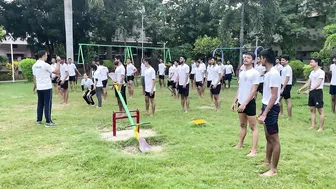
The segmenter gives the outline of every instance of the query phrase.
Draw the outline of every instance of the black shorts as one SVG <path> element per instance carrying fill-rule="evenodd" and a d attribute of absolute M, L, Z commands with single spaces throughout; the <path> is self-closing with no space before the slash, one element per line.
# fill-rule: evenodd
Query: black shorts
<path fill-rule="evenodd" d="M 178 86 L 178 90 L 180 95 L 184 97 L 188 97 L 189 95 L 189 83 L 188 85 L 187 83 L 186 88 L 182 88 L 184 87 L 181 85 Z"/>
<path fill-rule="evenodd" d="M 127 81 L 134 81 L 134 76 L 127 76 Z"/>
<path fill-rule="evenodd" d="M 291 93 L 292 85 L 286 85 L 286 86 L 282 94 L 280 95 L 286 100 L 291 98 Z M 283 86 L 284 85 L 280 86 L 283 87 Z"/>
<path fill-rule="evenodd" d="M 318 89 L 316 90 L 310 91 L 309 93 L 309 97 L 308 104 L 310 107 L 323 108 L 324 104 L 323 99 L 323 91 L 322 89 Z"/>
<path fill-rule="evenodd" d="M 173 89 L 174 89 L 178 88 L 176 87 L 176 83 L 173 81 L 171 81 L 171 85 Z"/>
<path fill-rule="evenodd" d="M 257 91 L 262 94 L 263 94 L 263 84 L 265 83 L 259 83 L 258 90 Z"/>
<path fill-rule="evenodd" d="M 267 128 L 267 133 L 270 135 L 277 134 L 279 132 L 278 123 L 278 119 L 280 111 L 280 107 L 279 104 L 275 104 L 268 113 L 265 120 L 266 130 Z M 263 104 L 262 107 L 262 111 L 264 111 L 267 106 L 268 105 Z"/>
<path fill-rule="evenodd" d="M 126 87 L 127 86 L 123 85 L 122 84 L 120 92 L 126 104 L 127 104 L 126 93 Z M 116 89 L 115 90 L 115 95 L 117 98 L 117 99 L 119 103 L 120 99 Z"/>
<path fill-rule="evenodd" d="M 164 79 L 164 75 L 159 75 L 159 79 L 165 80 Z"/>
<path fill-rule="evenodd" d="M 63 84 L 61 84 L 60 83 L 60 87 L 65 90 L 69 89 L 68 88 L 68 80 L 66 80 L 66 82 L 65 80 Z M 61 83 L 61 81 L 59 82 Z"/>
<path fill-rule="evenodd" d="M 196 87 L 203 87 L 203 83 L 200 81 L 201 82 L 196 82 Z"/>
<path fill-rule="evenodd" d="M 194 80 L 195 76 L 195 74 L 190 74 L 190 80 Z"/>
<path fill-rule="evenodd" d="M 102 83 L 103 84 L 103 88 L 106 88 L 107 86 L 108 80 L 103 80 Z"/>
<path fill-rule="evenodd" d="M 211 84 L 212 81 L 207 81 L 207 88 L 210 88 Z"/>
<path fill-rule="evenodd" d="M 214 89 L 212 84 L 210 87 L 210 91 L 212 95 L 219 95 L 221 90 L 221 84 L 218 84 L 216 88 Z"/>
<path fill-rule="evenodd" d="M 143 89 L 144 91 L 145 85 L 145 77 L 143 76 L 141 76 L 141 81 Z"/>
<path fill-rule="evenodd" d="M 56 77 L 52 79 L 52 83 L 55 83 L 53 84 L 57 83 L 57 81 L 59 77 L 57 75 Z"/>
<path fill-rule="evenodd" d="M 227 80 L 230 81 L 232 80 L 232 73 L 230 74 L 225 74 L 224 79 L 225 82 Z"/>
<path fill-rule="evenodd" d="M 145 96 L 147 97 L 148 95 L 148 97 L 153 99 L 154 97 L 155 99 L 155 90 L 151 96 L 150 93 L 151 92 L 145 92 Z"/>
<path fill-rule="evenodd" d="M 75 81 L 76 81 L 76 76 L 69 76 L 69 80 L 70 82 Z"/>
<path fill-rule="evenodd" d="M 330 95 L 335 96 L 336 96 L 336 85 L 330 85 L 330 90 L 329 91 Z"/>
<path fill-rule="evenodd" d="M 246 106 L 245 110 L 242 112 L 237 112 L 240 113 L 244 113 L 248 116 L 256 116 L 256 103 L 255 99 L 252 99 Z M 242 104 L 238 103 L 238 107 Z"/>

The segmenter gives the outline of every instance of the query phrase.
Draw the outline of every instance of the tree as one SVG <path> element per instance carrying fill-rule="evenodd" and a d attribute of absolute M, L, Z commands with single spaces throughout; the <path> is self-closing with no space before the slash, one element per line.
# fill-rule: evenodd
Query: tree
<path fill-rule="evenodd" d="M 72 0 L 64 0 L 64 11 L 65 25 L 65 29 L 66 47 L 66 54 L 67 58 L 71 58 L 72 60 L 74 59 L 73 44 L 73 13 L 72 4 Z"/>
<path fill-rule="evenodd" d="M 211 37 L 205 36 L 203 37 L 199 37 L 196 41 L 194 45 L 194 54 L 198 56 L 208 56 L 206 57 L 212 56 L 212 52 L 217 48 L 220 47 L 221 43 L 220 39 L 217 37 L 213 38 Z"/>
<path fill-rule="evenodd" d="M 0 42 L 4 37 L 5 35 L 3 31 L 3 26 L 0 26 Z"/>

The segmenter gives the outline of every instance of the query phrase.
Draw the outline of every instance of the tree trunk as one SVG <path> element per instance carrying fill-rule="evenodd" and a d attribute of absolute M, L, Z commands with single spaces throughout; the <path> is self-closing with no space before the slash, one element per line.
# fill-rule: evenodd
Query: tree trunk
<path fill-rule="evenodd" d="M 64 0 L 64 11 L 65 25 L 66 43 L 66 54 L 67 58 L 72 58 L 70 59 L 74 60 L 73 47 L 73 17 L 72 0 Z"/>
<path fill-rule="evenodd" d="M 113 57 L 112 52 L 113 48 L 111 47 L 107 47 L 106 50 L 107 51 L 106 58 L 108 60 L 112 60 Z M 111 36 L 107 37 L 106 36 L 106 41 L 108 45 L 111 45 L 112 43 Z"/>
<path fill-rule="evenodd" d="M 245 1 L 242 2 L 241 18 L 240 34 L 240 48 L 239 61 L 239 65 L 242 65 L 243 50 L 244 40 L 244 17 L 245 5 Z"/>

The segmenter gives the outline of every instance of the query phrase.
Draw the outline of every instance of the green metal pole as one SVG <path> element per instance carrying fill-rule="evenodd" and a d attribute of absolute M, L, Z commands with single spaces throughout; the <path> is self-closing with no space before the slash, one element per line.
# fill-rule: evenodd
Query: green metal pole
<path fill-rule="evenodd" d="M 81 45 L 79 45 L 78 53 L 78 57 L 77 61 L 78 59 L 78 64 L 82 64 L 80 62 L 80 51 Z"/>

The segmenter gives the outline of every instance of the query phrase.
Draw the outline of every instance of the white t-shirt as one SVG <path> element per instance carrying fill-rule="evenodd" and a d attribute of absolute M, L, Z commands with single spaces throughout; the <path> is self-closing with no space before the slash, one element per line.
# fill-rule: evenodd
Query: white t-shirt
<path fill-rule="evenodd" d="M 251 92 L 253 85 L 259 85 L 259 72 L 253 68 L 249 70 L 244 70 L 240 72 L 239 77 L 239 81 L 238 98 L 238 102 L 239 104 L 243 104 L 247 99 Z"/>
<path fill-rule="evenodd" d="M 229 65 L 225 65 L 225 74 L 232 74 L 233 72 L 232 73 L 233 67 L 230 63 Z"/>
<path fill-rule="evenodd" d="M 115 71 L 117 78 L 116 76 L 117 80 L 118 85 L 119 84 L 124 84 L 125 82 L 125 80 L 124 80 L 120 83 L 120 81 L 122 77 L 123 74 L 125 77 L 125 67 L 122 65 L 121 65 L 117 67 Z"/>
<path fill-rule="evenodd" d="M 219 85 L 221 81 L 219 79 L 218 81 L 219 74 L 223 74 L 223 72 L 221 68 L 221 67 L 216 64 L 215 64 L 211 70 L 212 72 L 212 80 L 211 85 L 217 85 L 215 84 Z"/>
<path fill-rule="evenodd" d="M 65 64 L 61 64 L 60 67 L 60 73 L 61 79 L 62 81 L 66 81 L 69 80 L 69 73 L 67 78 L 66 76 L 66 72 L 70 73 L 69 72 L 69 69 L 67 64 L 63 63 Z"/>
<path fill-rule="evenodd" d="M 101 78 L 103 81 L 108 79 L 108 75 L 109 71 L 108 68 L 102 65 L 101 65 L 97 67 L 99 68 L 98 69 L 101 75 Z"/>
<path fill-rule="evenodd" d="M 176 68 L 173 64 L 171 67 L 170 65 L 169 72 L 169 77 L 171 81 L 175 81 L 176 79 L 176 77 L 175 72 Z"/>
<path fill-rule="evenodd" d="M 277 64 L 276 66 L 275 64 L 275 68 L 278 70 L 279 74 L 283 69 L 284 68 L 281 64 Z"/>
<path fill-rule="evenodd" d="M 158 69 L 159 75 L 165 75 L 165 71 L 166 67 L 164 63 L 160 63 L 158 66 Z"/>
<path fill-rule="evenodd" d="M 195 70 L 195 81 L 197 82 L 201 82 L 203 79 L 203 75 L 205 71 L 204 69 L 203 71 L 203 67 L 202 69 L 200 65 L 199 67 L 196 67 Z"/>
<path fill-rule="evenodd" d="M 135 74 L 132 74 L 136 71 L 136 67 L 131 63 L 129 64 L 127 64 L 126 69 L 126 75 L 128 76 L 132 76 Z"/>
<path fill-rule="evenodd" d="M 180 68 L 178 70 L 179 81 L 179 85 L 184 85 L 186 79 L 187 79 L 187 83 L 185 84 L 189 84 L 189 77 L 186 78 L 186 74 L 189 74 L 190 70 L 189 66 L 186 64 L 180 65 Z"/>
<path fill-rule="evenodd" d="M 81 83 L 82 87 L 83 85 L 85 90 L 86 87 L 86 89 L 91 90 L 91 85 L 92 87 L 93 83 L 91 79 L 84 80 L 86 79 L 82 79 Z"/>
<path fill-rule="evenodd" d="M 56 69 L 57 63 L 53 63 L 51 66 L 55 69 L 54 70 Z M 53 73 L 52 74 L 52 78 L 55 78 L 57 76 L 59 76 Z"/>
<path fill-rule="evenodd" d="M 206 71 L 206 67 L 205 63 L 201 62 L 200 65 L 201 69 L 203 69 L 204 73 Z"/>
<path fill-rule="evenodd" d="M 101 82 L 104 80 L 102 80 L 100 72 L 98 70 L 94 72 L 94 78 L 95 82 L 97 82 L 96 85 L 96 87 L 103 87 L 103 83 Z M 97 79 L 98 81 L 96 81 Z"/>
<path fill-rule="evenodd" d="M 74 76 L 77 74 L 75 73 L 76 65 L 73 63 L 69 64 L 68 63 L 69 75 L 70 76 Z"/>
<path fill-rule="evenodd" d="M 242 65 L 239 70 L 240 70 L 240 72 L 245 70 L 246 68 L 246 66 L 244 65 Z"/>
<path fill-rule="evenodd" d="M 283 67 L 281 74 L 282 80 L 281 80 L 282 82 L 281 83 L 283 86 L 287 76 L 288 78 L 289 76 L 289 80 L 287 84 L 288 85 L 292 85 L 293 76 L 292 67 L 291 69 L 290 65 L 285 65 L 287 66 Z"/>
<path fill-rule="evenodd" d="M 153 80 L 157 79 L 156 78 L 156 75 L 155 70 L 151 67 L 149 68 L 147 68 L 145 72 L 145 91 L 147 92 L 151 92 L 153 85 Z M 156 89 L 155 85 L 154 87 L 154 90 L 153 91 L 157 90 Z"/>
<path fill-rule="evenodd" d="M 314 70 L 310 73 L 309 78 L 311 82 L 310 90 L 311 89 L 317 84 L 320 79 L 322 79 L 322 83 L 321 84 L 317 89 L 323 89 L 325 77 L 325 72 L 319 68 L 318 70 L 314 71 Z"/>
<path fill-rule="evenodd" d="M 207 68 L 207 81 L 212 81 L 213 77 L 213 70 L 212 72 L 213 66 L 212 65 L 208 65 Z"/>
<path fill-rule="evenodd" d="M 265 66 L 261 65 L 262 64 L 258 65 L 258 63 L 255 67 L 255 68 L 259 73 L 260 77 L 259 81 L 260 83 L 264 83 L 264 75 L 266 71 L 266 70 Z"/>
<path fill-rule="evenodd" d="M 266 105 L 268 105 L 272 93 L 271 92 L 272 88 L 278 88 L 278 91 L 277 98 L 274 104 L 278 104 L 279 102 L 281 90 L 281 79 L 280 74 L 276 69 L 275 67 L 272 67 L 270 71 L 265 74 L 264 79 L 263 94 L 262 103 Z"/>
<path fill-rule="evenodd" d="M 191 70 L 191 74 L 195 74 L 196 64 L 197 63 L 193 63 L 192 65 L 191 63 L 191 68 L 192 66 Z"/>
<path fill-rule="evenodd" d="M 141 76 L 143 76 L 144 78 L 145 74 L 146 67 L 144 63 L 141 63 Z"/>
<path fill-rule="evenodd" d="M 330 64 L 330 71 L 332 72 L 332 76 L 331 83 L 329 84 L 334 85 L 336 85 L 336 64 L 332 64 L 331 66 Z"/>
<path fill-rule="evenodd" d="M 33 75 L 35 76 L 36 80 L 36 84 L 37 90 L 45 90 L 52 89 L 51 76 L 52 73 L 55 69 L 50 65 L 41 60 L 37 60 L 37 61 L 32 67 Z"/>

